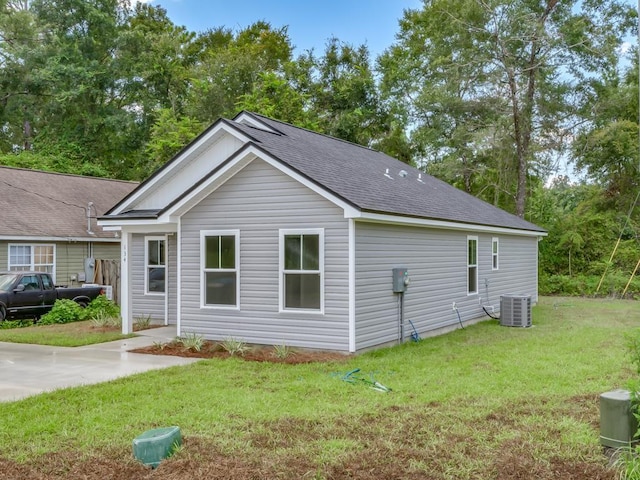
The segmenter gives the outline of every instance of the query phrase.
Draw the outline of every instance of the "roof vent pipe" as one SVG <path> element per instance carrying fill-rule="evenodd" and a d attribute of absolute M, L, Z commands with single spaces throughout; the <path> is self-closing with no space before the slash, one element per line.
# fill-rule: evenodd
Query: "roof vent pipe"
<path fill-rule="evenodd" d="M 96 233 L 91 230 L 91 219 L 93 218 L 91 214 L 91 209 L 93 208 L 94 213 L 97 218 L 97 212 L 96 210 L 93 202 L 88 202 L 87 209 L 86 207 L 87 227 L 87 233 L 90 235 L 96 235 L 94 234 Z"/>
<path fill-rule="evenodd" d="M 386 170 L 384 176 L 390 179 L 392 179 L 391 175 L 389 173 L 389 168 L 386 168 Z"/>

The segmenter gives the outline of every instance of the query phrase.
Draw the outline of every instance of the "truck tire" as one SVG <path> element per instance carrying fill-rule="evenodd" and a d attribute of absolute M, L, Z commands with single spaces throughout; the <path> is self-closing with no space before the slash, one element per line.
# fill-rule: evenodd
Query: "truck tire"
<path fill-rule="evenodd" d="M 0 305 L 0 322 L 4 321 L 6 318 L 6 308 L 2 305 Z"/>
<path fill-rule="evenodd" d="M 80 307 L 85 308 L 88 306 L 88 302 L 86 300 L 82 299 L 77 299 L 76 302 Z"/>

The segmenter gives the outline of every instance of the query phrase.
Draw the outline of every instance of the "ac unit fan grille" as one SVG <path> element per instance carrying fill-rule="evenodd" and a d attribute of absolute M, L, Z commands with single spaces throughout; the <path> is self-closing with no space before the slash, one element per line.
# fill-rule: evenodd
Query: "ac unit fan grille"
<path fill-rule="evenodd" d="M 517 295 L 503 295 L 501 298 L 500 323 L 502 326 L 523 327 L 530 327 L 532 323 L 531 306 L 531 296 Z"/>

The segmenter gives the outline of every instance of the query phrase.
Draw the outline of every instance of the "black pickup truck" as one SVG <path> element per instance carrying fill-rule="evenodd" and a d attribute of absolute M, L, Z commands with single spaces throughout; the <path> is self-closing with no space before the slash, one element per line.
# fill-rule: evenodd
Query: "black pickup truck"
<path fill-rule="evenodd" d="M 61 299 L 71 299 L 83 307 L 87 306 L 90 302 L 104 292 L 103 287 L 80 287 L 72 288 L 55 286 L 50 274 L 39 272 L 0 272 L 0 321 L 10 318 L 37 318 L 51 310 L 56 300 Z"/>

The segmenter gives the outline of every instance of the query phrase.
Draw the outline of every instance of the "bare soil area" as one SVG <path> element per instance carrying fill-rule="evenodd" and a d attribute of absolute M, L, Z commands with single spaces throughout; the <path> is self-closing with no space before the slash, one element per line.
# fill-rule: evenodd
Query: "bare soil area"
<path fill-rule="evenodd" d="M 294 364 L 299 364 L 317 362 L 338 362 L 348 360 L 352 356 L 336 352 L 303 350 L 299 349 L 291 350 L 288 355 L 280 357 L 276 354 L 276 350 L 272 347 L 268 346 L 251 346 L 248 351 L 233 356 L 249 361 Z M 166 355 L 208 359 L 213 358 L 229 359 L 232 355 L 228 352 L 218 343 L 211 341 L 205 341 L 201 349 L 197 351 L 193 349 L 186 348 L 180 343 L 175 341 L 159 345 L 154 345 L 132 350 L 131 351 L 135 353 L 141 353 L 157 355 Z"/>
<path fill-rule="evenodd" d="M 336 418 L 332 424 L 292 418 L 285 418 L 250 426 L 249 431 L 237 433 L 248 446 L 239 453 L 231 454 L 212 438 L 185 436 L 181 449 L 172 457 L 164 461 L 154 470 L 137 462 L 128 448 L 98 451 L 88 456 L 69 450 L 43 456 L 23 464 L 0 458 L 0 480 L 28 479 L 37 480 L 157 480 L 190 480 L 198 478 L 235 480 L 256 479 L 282 479 L 371 480 L 388 479 L 443 480 L 447 479 L 506 480 L 616 480 L 616 474 L 598 448 L 587 448 L 572 460 L 564 459 L 561 452 L 553 452 L 543 443 L 533 441 L 525 427 L 513 425 L 513 417 L 493 413 L 476 426 L 479 430 L 473 434 L 462 436 L 438 423 L 437 418 L 447 413 L 448 406 L 435 403 L 419 407 L 391 406 L 362 417 L 346 416 Z M 314 458 L 300 455 L 299 445 L 319 445 L 339 441 L 353 442 L 355 448 L 348 448 L 328 461 L 322 459 L 321 449 L 315 453 Z M 581 416 L 592 409 L 593 397 L 577 397 L 568 403 L 562 414 Z M 538 407 L 534 404 L 520 404 L 515 408 L 536 415 Z M 494 443 L 495 437 L 502 437 L 506 432 L 512 432 L 511 438 Z M 552 427 L 545 429 L 549 435 L 555 434 Z"/>

